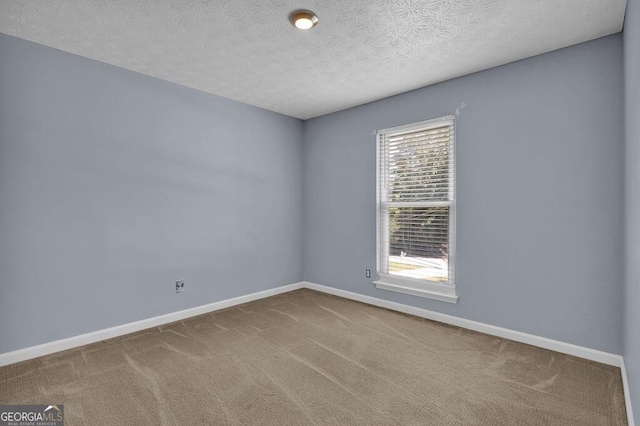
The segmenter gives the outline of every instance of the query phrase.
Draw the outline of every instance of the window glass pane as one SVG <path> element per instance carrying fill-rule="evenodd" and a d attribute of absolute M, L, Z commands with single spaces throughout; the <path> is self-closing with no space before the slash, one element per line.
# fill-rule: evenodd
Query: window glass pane
<path fill-rule="evenodd" d="M 453 266 L 455 223 L 451 216 L 455 206 L 454 116 L 432 120 L 378 131 L 379 150 L 378 215 L 379 273 L 386 275 L 454 285 L 454 276 L 449 274 L 449 261 Z M 410 280 L 397 280 L 405 285 L 412 285 Z"/>
<path fill-rule="evenodd" d="M 385 209 L 388 213 L 388 220 L 386 224 L 388 228 L 388 270 L 390 274 L 433 281 L 448 281 L 449 229 L 449 206 L 443 207 L 391 207 Z"/>
<path fill-rule="evenodd" d="M 389 201 L 398 202 L 427 201 L 445 201 L 451 199 L 452 195 L 450 191 L 451 157 L 450 133 L 449 126 L 427 132 L 420 132 L 389 138 L 386 162 L 388 181 Z M 433 134 L 435 139 L 425 139 L 425 134 Z"/>

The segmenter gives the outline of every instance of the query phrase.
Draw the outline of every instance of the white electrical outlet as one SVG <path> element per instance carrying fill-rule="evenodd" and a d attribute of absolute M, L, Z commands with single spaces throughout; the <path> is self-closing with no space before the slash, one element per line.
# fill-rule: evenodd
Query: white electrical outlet
<path fill-rule="evenodd" d="M 184 291 L 185 289 L 185 284 L 184 280 L 178 280 L 180 281 L 176 281 L 176 293 L 180 293 Z"/>

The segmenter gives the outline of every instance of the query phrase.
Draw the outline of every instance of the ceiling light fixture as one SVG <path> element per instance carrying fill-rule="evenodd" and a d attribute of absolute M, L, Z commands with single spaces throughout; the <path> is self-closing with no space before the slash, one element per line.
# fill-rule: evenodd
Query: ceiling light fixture
<path fill-rule="evenodd" d="M 289 16 L 289 20 L 292 25 L 299 29 L 306 30 L 310 29 L 316 26 L 318 22 L 318 18 L 316 14 L 310 11 L 306 10 L 299 10 L 294 12 Z"/>

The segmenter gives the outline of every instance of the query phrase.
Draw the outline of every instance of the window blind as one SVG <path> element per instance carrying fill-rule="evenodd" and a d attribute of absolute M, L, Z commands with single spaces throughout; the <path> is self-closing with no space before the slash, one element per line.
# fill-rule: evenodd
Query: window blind
<path fill-rule="evenodd" d="M 443 118 L 378 132 L 378 175 L 379 269 L 380 274 L 451 285 L 455 284 L 453 277 L 455 187 L 454 134 L 454 117 Z"/>

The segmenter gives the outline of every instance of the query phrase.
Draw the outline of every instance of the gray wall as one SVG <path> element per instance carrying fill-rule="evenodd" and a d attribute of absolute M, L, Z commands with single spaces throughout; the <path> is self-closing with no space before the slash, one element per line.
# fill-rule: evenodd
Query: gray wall
<path fill-rule="evenodd" d="M 624 356 L 631 393 L 634 397 L 633 411 L 636 417 L 636 421 L 640 421 L 640 233 L 640 2 L 636 0 L 628 0 L 623 34 L 624 46 L 626 109 L 626 233 L 625 328 L 625 345 Z"/>
<path fill-rule="evenodd" d="M 622 353 L 623 158 L 622 45 L 619 34 L 304 122 L 0 34 L 0 353 L 302 280 L 303 265 L 306 280 L 607 351 Z M 375 267 L 375 130 L 449 114 L 459 111 L 457 126 L 458 158 L 458 305 L 452 305 L 375 289 L 362 270 Z M 634 386 L 638 388 L 638 301 L 640 269 L 631 261 L 640 255 L 640 223 L 631 221 L 640 211 L 639 170 L 633 159 L 640 157 L 637 123 L 627 119 L 627 215 L 629 230 L 627 272 L 627 358 Z M 626 26 L 628 114 L 638 114 L 637 75 L 637 2 L 631 1 Z M 175 279 L 186 279 L 187 292 L 176 296 L 173 288 Z"/>
<path fill-rule="evenodd" d="M 299 281 L 302 277 L 301 240 L 301 121 L 0 34 L 0 353 Z M 186 279 L 186 293 L 175 295 L 175 279 Z"/>
<path fill-rule="evenodd" d="M 322 117 L 305 122 L 303 154 L 304 174 L 304 248 L 305 280 L 614 353 L 622 354 L 623 184 L 623 117 L 622 42 L 618 34 Z M 374 130 L 452 114 L 460 107 L 457 123 L 457 280 L 459 303 L 455 305 L 376 289 L 364 275 L 364 268 L 376 269 L 376 183 Z"/>

